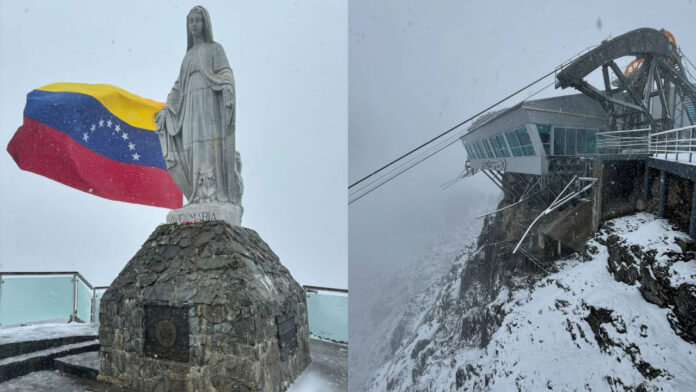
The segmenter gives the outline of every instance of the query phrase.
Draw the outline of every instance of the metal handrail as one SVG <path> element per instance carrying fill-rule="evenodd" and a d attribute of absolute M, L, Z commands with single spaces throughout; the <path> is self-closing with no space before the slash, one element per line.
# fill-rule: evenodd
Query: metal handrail
<path fill-rule="evenodd" d="M 663 131 L 655 133 L 653 133 L 649 136 L 653 137 L 658 136 L 665 134 L 677 132 L 689 129 L 696 128 L 696 125 L 689 125 L 691 126 L 687 126 L 679 128 Z"/>
<path fill-rule="evenodd" d="M 649 140 L 649 154 L 655 158 L 669 160 L 679 161 L 679 154 L 689 154 L 688 162 L 692 162 L 693 154 L 696 153 L 696 138 L 694 134 L 696 130 L 696 125 L 692 125 L 659 132 L 650 135 Z M 686 131 L 690 131 L 688 135 L 681 135 Z M 669 155 L 674 153 L 674 158 Z"/>
<path fill-rule="evenodd" d="M 303 285 L 302 287 L 307 291 L 327 291 L 344 293 L 348 294 L 348 290 L 344 289 L 331 288 L 318 286 Z"/>
<path fill-rule="evenodd" d="M 8 275 L 12 276 L 13 275 L 21 275 L 25 276 L 38 275 L 73 275 L 80 279 L 85 285 L 91 289 L 95 289 L 80 273 L 76 271 L 58 272 L 37 272 L 33 271 L 29 272 L 6 272 L 0 271 L 0 276 Z"/>
<path fill-rule="evenodd" d="M 639 129 L 635 129 L 615 131 L 600 132 L 596 133 L 596 141 L 597 155 L 627 155 L 639 153 L 643 153 L 647 154 L 649 151 L 649 133 L 651 128 L 643 128 Z"/>

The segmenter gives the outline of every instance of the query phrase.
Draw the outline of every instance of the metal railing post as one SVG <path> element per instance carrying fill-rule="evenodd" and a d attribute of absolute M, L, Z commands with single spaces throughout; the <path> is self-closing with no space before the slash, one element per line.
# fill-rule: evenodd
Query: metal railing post
<path fill-rule="evenodd" d="M 96 301 L 96 289 L 93 288 L 92 291 L 91 303 L 90 318 L 90 323 L 94 323 L 95 321 Z"/>
<path fill-rule="evenodd" d="M 72 277 L 73 285 L 73 307 L 72 314 L 70 318 L 70 322 L 75 322 L 77 318 L 77 275 L 73 273 Z"/>
<path fill-rule="evenodd" d="M 1 308 L 2 292 L 2 288 L 4 280 L 3 281 L 3 276 L 0 272 L 0 316 L 2 315 Z M 0 318 L 0 326 L 2 326 L 2 318 Z"/>
<path fill-rule="evenodd" d="M 692 148 L 694 133 L 694 128 L 691 128 L 690 132 L 689 149 L 689 161 L 691 164 L 692 160 Z"/>

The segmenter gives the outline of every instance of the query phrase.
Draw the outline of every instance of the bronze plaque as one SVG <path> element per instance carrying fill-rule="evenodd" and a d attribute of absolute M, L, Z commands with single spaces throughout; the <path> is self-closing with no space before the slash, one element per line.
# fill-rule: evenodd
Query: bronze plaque
<path fill-rule="evenodd" d="M 154 358 L 184 362 L 189 362 L 189 337 L 188 308 L 159 305 L 145 305 L 144 351 L 146 356 Z"/>
<path fill-rule="evenodd" d="M 295 315 L 293 314 L 283 316 L 276 316 L 276 321 L 278 329 L 278 344 L 279 342 L 281 360 L 286 360 L 288 356 L 296 351 L 297 345 L 297 330 L 295 322 Z"/>

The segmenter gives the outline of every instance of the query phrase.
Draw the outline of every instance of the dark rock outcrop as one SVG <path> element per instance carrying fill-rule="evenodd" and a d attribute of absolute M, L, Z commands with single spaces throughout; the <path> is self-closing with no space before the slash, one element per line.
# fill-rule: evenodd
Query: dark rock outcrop
<path fill-rule="evenodd" d="M 657 255 L 655 250 L 644 251 L 640 246 L 633 245 L 629 246 L 616 235 L 608 234 L 606 244 L 609 255 L 607 262 L 607 269 L 612 273 L 615 280 L 631 285 L 639 284 L 639 289 L 644 299 L 661 307 L 674 309 L 669 318 L 670 323 L 677 334 L 687 341 L 696 344 L 696 285 L 684 283 L 676 287 L 671 284 L 669 272 L 670 266 L 675 262 L 693 259 L 693 242 L 677 241 L 681 248 L 682 252 L 667 254 L 669 261 L 665 263 L 656 262 Z M 611 232 L 611 226 L 603 230 Z"/>

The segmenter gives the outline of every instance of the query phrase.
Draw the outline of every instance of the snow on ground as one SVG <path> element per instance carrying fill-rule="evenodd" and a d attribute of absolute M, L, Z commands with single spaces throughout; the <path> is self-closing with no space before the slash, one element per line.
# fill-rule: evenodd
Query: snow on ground
<path fill-rule="evenodd" d="M 678 153 L 680 154 L 672 153 L 661 153 L 653 155 L 652 158 L 657 159 L 672 161 L 677 161 L 683 163 L 696 164 L 696 153 L 691 153 L 693 154 L 687 152 L 683 153 Z"/>
<path fill-rule="evenodd" d="M 597 247 L 597 251 L 588 262 L 577 255 L 558 262 L 559 271 L 537 282 L 530 288 L 509 292 L 503 290 L 495 302 L 502 303 L 507 315 L 485 349 L 463 347 L 457 344 L 460 327 L 457 323 L 458 315 L 452 314 L 438 320 L 431 311 L 421 312 L 419 326 L 407 345 L 401 347 L 390 361 L 380 368 L 372 386 L 372 391 L 447 391 L 451 390 L 530 391 L 537 390 L 576 391 L 621 391 L 641 385 L 648 391 L 693 391 L 696 385 L 696 347 L 680 338 L 671 327 L 667 317 L 671 310 L 647 302 L 641 295 L 638 287 L 615 281 L 607 269 L 608 249 L 594 239 L 588 244 Z M 640 213 L 635 215 L 613 220 L 614 233 L 630 244 L 640 244 L 644 250 L 656 249 L 658 261 L 666 263 L 668 251 L 681 251 L 674 241 L 687 236 L 675 230 L 664 219 L 656 219 L 650 214 Z M 679 283 L 696 283 L 696 260 L 678 261 L 671 266 Z M 436 309 L 445 301 L 456 301 L 458 289 L 453 284 L 437 298 L 438 304 L 424 305 L 428 309 Z M 416 353 L 433 350 L 424 362 Z"/>
<path fill-rule="evenodd" d="M 691 283 L 693 284 L 696 280 L 696 261 L 692 260 L 686 262 L 677 262 L 671 265 L 669 272 L 670 276 L 670 281 L 671 285 L 675 287 L 680 285 L 683 283 Z"/>
<path fill-rule="evenodd" d="M 98 333 L 98 324 L 94 323 L 90 324 L 80 323 L 50 323 L 46 324 L 41 324 L 0 329 L 0 344 L 11 343 L 25 341 L 51 339 L 74 336 L 96 336 Z"/>

